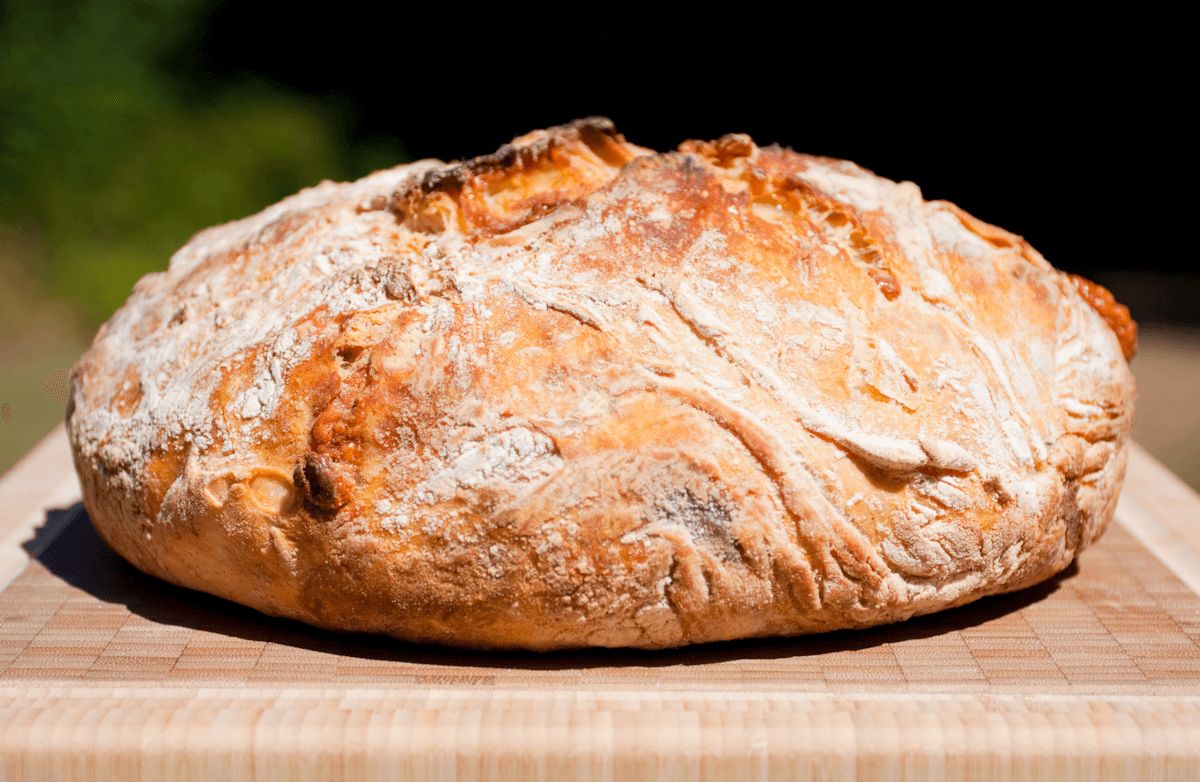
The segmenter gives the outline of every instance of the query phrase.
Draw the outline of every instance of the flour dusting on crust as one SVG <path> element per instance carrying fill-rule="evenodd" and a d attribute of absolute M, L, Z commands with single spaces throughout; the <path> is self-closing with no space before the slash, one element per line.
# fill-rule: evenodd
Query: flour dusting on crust
<path fill-rule="evenodd" d="M 406 639 L 486 647 L 663 646 L 741 637 L 812 632 L 895 621 L 1030 584 L 1061 570 L 1105 529 L 1123 476 L 1134 389 L 1124 355 L 1133 326 L 1104 290 L 1071 281 L 1019 238 L 844 161 L 802 155 L 733 135 L 660 154 L 628 143 L 606 120 L 590 119 L 525 135 L 491 155 L 453 165 L 421 160 L 347 184 L 322 183 L 241 221 L 203 231 L 173 257 L 166 271 L 143 278 L 76 367 L 68 428 L 89 511 L 103 537 L 136 566 L 171 581 L 327 627 L 389 633 Z"/>

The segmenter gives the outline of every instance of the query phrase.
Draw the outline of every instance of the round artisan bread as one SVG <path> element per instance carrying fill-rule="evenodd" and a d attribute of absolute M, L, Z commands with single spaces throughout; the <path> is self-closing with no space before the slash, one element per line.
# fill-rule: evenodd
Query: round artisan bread
<path fill-rule="evenodd" d="M 172 582 L 315 625 L 470 647 L 670 646 L 723 639 L 816 632 L 896 621 L 1035 583 L 1063 569 L 1105 530 L 1123 478 L 1133 399 L 1133 323 L 1103 289 L 1056 271 L 1022 239 L 847 162 L 802 155 L 735 135 L 661 154 L 629 144 L 603 119 L 523 135 L 490 156 L 455 165 L 422 160 L 347 184 L 322 183 L 246 219 L 202 232 L 172 258 L 168 271 L 144 277 L 75 368 L 68 428 L 87 508 L 102 538 L 138 568 Z"/>

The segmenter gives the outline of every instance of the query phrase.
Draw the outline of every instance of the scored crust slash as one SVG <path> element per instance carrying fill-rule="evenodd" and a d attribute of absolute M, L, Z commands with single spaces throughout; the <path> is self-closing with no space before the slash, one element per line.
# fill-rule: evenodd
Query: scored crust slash
<path fill-rule="evenodd" d="M 897 621 L 1036 583 L 1062 570 L 1106 529 L 1123 479 L 1133 406 L 1135 325 L 1106 290 L 1058 271 L 1020 238 L 844 161 L 808 156 L 733 135 L 660 153 L 628 143 L 606 119 L 589 119 L 521 136 L 494 154 L 456 164 L 419 160 L 347 184 L 321 183 L 243 220 L 203 231 L 173 256 L 167 271 L 143 278 L 74 369 L 68 428 L 90 518 L 109 545 L 145 572 L 276 614 L 326 627 L 471 647 L 546 649 L 587 646 L 665 647 L 716 640 L 810 633 Z"/>

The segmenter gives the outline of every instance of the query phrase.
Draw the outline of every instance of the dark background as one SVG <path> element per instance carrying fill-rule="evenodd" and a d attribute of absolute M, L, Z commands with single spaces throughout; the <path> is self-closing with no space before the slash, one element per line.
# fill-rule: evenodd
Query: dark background
<path fill-rule="evenodd" d="M 1190 272 L 1180 256 L 1178 229 L 1191 222 L 1171 193 L 1194 172 L 1187 94 L 1195 92 L 1191 46 L 1177 45 L 1170 19 L 1074 18 L 1052 27 L 1045 19 L 982 18 L 973 24 L 964 19 L 885 19 L 868 31 L 854 17 L 871 18 L 872 11 L 850 6 L 826 19 L 725 9 L 709 18 L 642 20 L 587 17 L 576 23 L 453 19 L 458 10 L 411 19 L 412 33 L 338 14 L 315 26 L 307 18 L 269 14 L 247 4 L 217 6 L 179 64 L 192 81 L 219 84 L 255 74 L 343 107 L 350 134 L 359 138 L 395 136 L 413 157 L 461 158 L 481 154 L 528 130 L 591 114 L 609 115 L 632 142 L 667 150 L 687 138 L 714 138 L 731 130 L 807 152 L 850 159 L 886 177 L 916 181 L 928 197 L 950 199 L 981 218 L 1022 234 L 1059 267 L 1124 283 L 1119 271 Z M 1157 299 L 1132 290 L 1143 318 L 1195 319 L 1190 298 L 1170 294 L 1195 283 L 1184 279 Z"/>
<path fill-rule="evenodd" d="M 807 152 L 850 159 L 889 178 L 913 180 L 929 198 L 948 198 L 980 218 L 1021 234 L 1058 266 L 1112 283 L 1143 320 L 1200 321 L 1191 260 L 1188 183 L 1195 172 L 1188 115 L 1196 90 L 1188 26 L 1176 18 L 1107 14 L 985 14 L 981 8 L 924 16 L 851 6 L 793 6 L 789 15 L 763 7 L 730 5 L 647 19 L 640 8 L 601 6 L 522 7 L 487 13 L 456 4 L 290 6 L 207 0 L 74 0 L 0 0 L 0 227 L 16 227 L 36 274 L 58 294 L 79 302 L 87 325 L 94 326 L 123 301 L 134 278 L 161 265 L 199 227 L 248 214 L 319 178 L 349 179 L 406 159 L 469 157 L 490 152 L 516 134 L 590 114 L 608 115 L 634 143 L 667 150 L 688 138 L 714 138 L 734 130 Z M 1155 273 L 1159 288 L 1148 292 L 1129 272 Z"/>
<path fill-rule="evenodd" d="M 659 149 L 735 131 L 806 152 L 850 159 L 888 178 L 916 181 L 928 198 L 947 198 L 977 216 L 1024 236 L 1054 264 L 1107 284 L 1143 325 L 1173 335 L 1168 353 L 1144 354 L 1134 369 L 1160 364 L 1172 395 L 1140 408 L 1191 409 L 1185 364 L 1200 386 L 1200 277 L 1194 267 L 1194 57 L 1189 24 L 1139 8 L 1081 14 L 1048 8 L 1024 14 L 967 7 L 927 14 L 862 6 L 792 6 L 790 15 L 761 5 L 688 6 L 652 19 L 646 8 L 591 5 L 523 6 L 484 10 L 451 3 L 286 5 L 208 0 L 0 0 L 0 470 L 61 416 L 70 364 L 142 274 L 165 267 L 170 254 L 200 228 L 244 216 L 321 179 L 350 180 L 382 167 L 422 157 L 453 159 L 488 153 L 518 133 L 588 115 L 608 115 L 632 142 Z M 1160 426 L 1200 468 L 1200 437 L 1174 417 Z"/>

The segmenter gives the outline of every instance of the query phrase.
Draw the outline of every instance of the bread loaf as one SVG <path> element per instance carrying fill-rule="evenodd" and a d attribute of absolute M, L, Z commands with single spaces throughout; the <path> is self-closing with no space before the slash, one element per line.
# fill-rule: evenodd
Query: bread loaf
<path fill-rule="evenodd" d="M 1034 584 L 1062 570 L 1106 529 L 1122 482 L 1133 406 L 1133 323 L 1105 290 L 1057 271 L 1022 239 L 847 162 L 759 146 L 740 134 L 660 154 L 625 141 L 607 120 L 591 119 L 524 135 L 490 155 L 454 165 L 422 160 L 345 184 L 322 183 L 243 220 L 203 231 L 174 255 L 167 271 L 142 278 L 75 368 L 68 429 L 89 515 L 104 540 L 137 568 L 171 582 L 327 628 L 384 633 L 414 641 L 489 648 L 658 647 L 758 636 L 801 634 L 893 622 Z"/>

